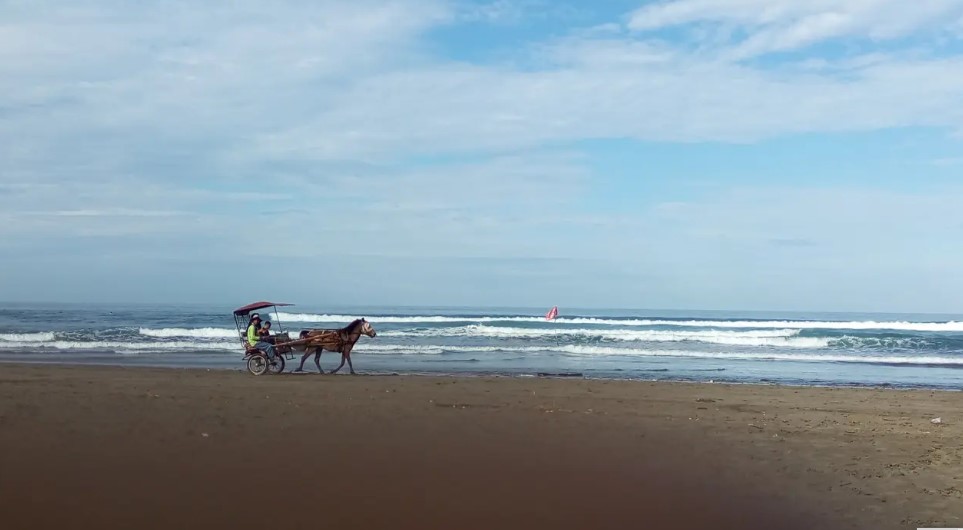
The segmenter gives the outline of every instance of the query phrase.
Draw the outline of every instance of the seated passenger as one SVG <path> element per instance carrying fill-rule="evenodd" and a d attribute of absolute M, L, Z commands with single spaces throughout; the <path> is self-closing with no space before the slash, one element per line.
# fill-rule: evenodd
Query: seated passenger
<path fill-rule="evenodd" d="M 257 333 L 260 340 L 268 343 L 275 344 L 276 342 L 274 338 L 271 335 L 270 329 L 272 324 L 270 321 L 266 321 L 261 328 Z"/>
<path fill-rule="evenodd" d="M 260 350 L 266 354 L 269 359 L 273 359 L 275 354 L 275 349 L 274 345 L 264 341 L 259 337 L 261 325 L 261 321 L 260 316 L 255 312 L 251 317 L 251 319 L 247 329 L 247 342 L 253 347 Z"/>

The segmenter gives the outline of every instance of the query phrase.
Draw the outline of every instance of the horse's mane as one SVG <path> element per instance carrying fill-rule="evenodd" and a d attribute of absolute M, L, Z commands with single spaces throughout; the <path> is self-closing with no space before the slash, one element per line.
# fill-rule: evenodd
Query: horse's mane
<path fill-rule="evenodd" d="M 344 334 L 348 334 L 361 333 L 357 330 L 364 322 L 364 318 L 357 318 L 345 327 L 338 329 L 307 329 L 300 331 L 299 338 L 303 339 L 314 333 L 333 332 L 335 331 Z"/>
<path fill-rule="evenodd" d="M 356 319 L 341 330 L 343 332 L 349 333 L 353 333 L 357 331 L 357 328 L 361 326 L 364 320 L 363 318 Z"/>

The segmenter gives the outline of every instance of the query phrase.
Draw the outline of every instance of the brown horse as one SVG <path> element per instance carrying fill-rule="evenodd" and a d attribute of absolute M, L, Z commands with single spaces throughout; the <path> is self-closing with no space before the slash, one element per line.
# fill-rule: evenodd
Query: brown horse
<path fill-rule="evenodd" d="M 372 338 L 376 336 L 376 332 L 369 322 L 362 318 L 355 320 L 345 327 L 340 329 L 314 329 L 301 331 L 298 342 L 305 341 L 303 347 L 305 352 L 298 367 L 296 372 L 303 372 L 303 364 L 311 354 L 315 355 L 314 361 L 320 373 L 325 373 L 321 367 L 319 361 L 320 356 L 324 350 L 341 353 L 341 364 L 330 373 L 336 374 L 347 361 L 351 375 L 355 374 L 350 356 L 351 351 L 361 335 L 366 335 Z"/>

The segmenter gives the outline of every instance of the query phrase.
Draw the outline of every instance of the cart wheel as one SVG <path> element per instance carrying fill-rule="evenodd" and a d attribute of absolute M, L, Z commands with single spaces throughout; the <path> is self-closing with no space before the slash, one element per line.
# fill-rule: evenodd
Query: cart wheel
<path fill-rule="evenodd" d="M 252 355 L 247 362 L 247 366 L 248 370 L 251 374 L 256 376 L 264 374 L 268 371 L 268 364 L 266 359 L 261 355 Z"/>
<path fill-rule="evenodd" d="M 279 355 L 275 355 L 273 360 L 269 361 L 268 366 L 268 372 L 274 375 L 279 374 L 284 371 L 285 365 L 285 360 L 283 356 Z"/>

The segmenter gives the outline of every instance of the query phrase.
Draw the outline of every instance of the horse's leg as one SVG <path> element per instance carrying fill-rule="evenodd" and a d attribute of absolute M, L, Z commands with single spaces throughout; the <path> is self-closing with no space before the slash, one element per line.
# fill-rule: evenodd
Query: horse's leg
<path fill-rule="evenodd" d="M 299 372 L 303 371 L 303 365 L 306 360 L 311 354 L 310 348 L 305 347 L 305 352 L 301 359 L 299 367 L 294 371 Z"/>
<path fill-rule="evenodd" d="M 320 357 L 323 352 L 323 347 L 317 347 L 314 361 L 318 369 L 320 374 L 324 374 L 325 373 L 321 367 L 319 360 Z"/>
<path fill-rule="evenodd" d="M 349 370 L 351 375 L 356 375 L 356 372 L 354 371 L 350 355 L 353 348 L 353 344 L 352 346 L 348 346 L 345 350 L 343 354 L 343 359 L 346 359 L 349 366 Z"/>
<path fill-rule="evenodd" d="M 344 366 L 345 362 L 345 359 L 344 352 L 342 352 L 341 362 L 337 368 L 330 373 L 335 374 Z"/>

